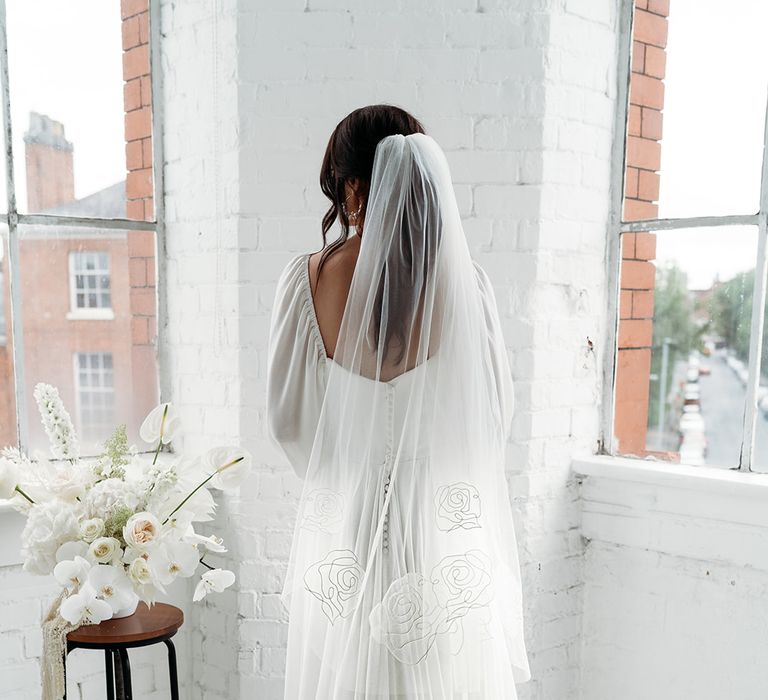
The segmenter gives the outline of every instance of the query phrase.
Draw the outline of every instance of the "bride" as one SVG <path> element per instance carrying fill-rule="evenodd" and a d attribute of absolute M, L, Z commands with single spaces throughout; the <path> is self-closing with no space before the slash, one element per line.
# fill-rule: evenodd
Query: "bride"
<path fill-rule="evenodd" d="M 513 522 L 504 470 L 504 455 L 513 407 L 513 386 L 492 285 L 485 271 L 470 257 L 444 152 L 414 117 L 393 105 L 374 105 L 353 111 L 333 130 L 322 165 L 321 188 L 332 204 L 322 224 L 323 250 L 294 256 L 280 274 L 272 314 L 268 355 L 267 412 L 269 435 L 304 482 L 282 599 L 289 614 L 285 697 L 290 699 L 437 698 L 449 700 L 515 700 L 515 683 L 531 678 L 524 639 L 521 577 Z M 326 246 L 326 234 L 338 218 L 342 233 L 338 240 Z"/>

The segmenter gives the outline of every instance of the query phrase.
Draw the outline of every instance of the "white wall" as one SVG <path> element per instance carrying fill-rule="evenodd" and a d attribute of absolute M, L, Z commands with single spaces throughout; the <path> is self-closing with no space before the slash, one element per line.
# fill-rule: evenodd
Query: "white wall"
<path fill-rule="evenodd" d="M 223 501 L 219 519 L 232 550 L 227 561 L 239 573 L 239 590 L 200 605 L 194 634 L 195 698 L 281 698 L 286 626 L 278 602 L 301 484 L 270 448 L 264 433 L 265 354 L 269 316 L 277 275 L 293 253 L 320 248 L 320 218 L 327 207 L 317 184 L 322 154 L 334 125 L 354 108 L 374 102 L 393 102 L 415 113 L 447 152 L 471 250 L 494 280 L 517 385 L 517 411 L 508 455 L 510 494 L 514 504 L 525 583 L 527 632 L 533 680 L 519 688 L 521 698 L 574 699 L 578 694 L 582 591 L 582 542 L 578 527 L 578 491 L 568 468 L 571 449 L 593 446 L 597 436 L 597 358 L 604 304 L 602 256 L 608 198 L 608 170 L 615 59 L 613 2 L 452 0 L 388 3 L 333 0 L 223 0 L 218 32 L 220 38 L 218 104 L 213 106 L 212 22 L 203 2 L 164 3 L 166 88 L 170 350 L 174 396 L 197 428 L 195 445 L 224 437 L 242 441 L 257 457 L 258 470 L 240 496 Z M 221 201 L 221 288 L 226 347 L 214 354 L 215 193 Z M 217 133 L 220 159 L 217 190 L 212 154 Z"/>

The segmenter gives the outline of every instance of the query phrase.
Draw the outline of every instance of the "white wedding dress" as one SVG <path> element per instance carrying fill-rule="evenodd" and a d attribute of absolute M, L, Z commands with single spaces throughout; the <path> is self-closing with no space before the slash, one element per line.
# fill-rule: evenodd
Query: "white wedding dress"
<path fill-rule="evenodd" d="M 355 336 L 344 321 L 333 359 L 327 357 L 315 313 L 309 281 L 307 253 L 292 257 L 278 279 L 270 331 L 267 416 L 269 436 L 304 482 L 283 598 L 289 614 L 285 698 L 292 700 L 346 700 L 396 698 L 461 700 L 515 700 L 515 683 L 531 678 L 523 636 L 522 589 L 503 461 L 513 404 L 512 388 L 492 286 L 484 270 L 474 261 L 466 265 L 460 294 L 451 304 L 441 336 L 444 343 L 412 368 L 384 380 L 384 363 L 377 363 L 374 378 L 365 375 L 362 361 L 342 367 L 344 340 Z M 366 239 L 374 225 L 367 222 L 345 316 L 349 324 L 360 276 L 366 274 Z M 471 314 L 462 310 L 463 299 L 479 299 Z M 471 364 L 452 354 L 457 351 L 475 354 Z M 462 339 L 462 343 L 448 343 L 454 324 Z"/>

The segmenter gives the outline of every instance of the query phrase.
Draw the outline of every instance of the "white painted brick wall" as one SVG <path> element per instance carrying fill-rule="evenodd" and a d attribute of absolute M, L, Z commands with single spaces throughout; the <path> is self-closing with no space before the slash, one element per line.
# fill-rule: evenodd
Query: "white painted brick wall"
<path fill-rule="evenodd" d="M 510 492 L 515 511 L 525 582 L 527 632 L 533 680 L 519 688 L 521 698 L 564 700 L 578 697 L 583 566 L 578 491 L 569 471 L 571 450 L 593 446 L 597 436 L 598 361 L 602 348 L 589 353 L 586 340 L 601 338 L 604 305 L 603 251 L 608 200 L 608 156 L 611 139 L 615 13 L 610 0 L 576 3 L 559 0 L 464 0 L 379 3 L 368 0 L 225 0 L 221 1 L 218 103 L 213 105 L 211 19 L 203 2 L 164 3 L 168 211 L 169 345 L 174 396 L 196 434 L 189 443 L 200 447 L 219 439 L 238 440 L 256 454 L 257 470 L 238 498 L 222 498 L 218 521 L 231 549 L 219 562 L 237 569 L 238 589 L 198 607 L 191 639 L 195 698 L 281 698 L 286 628 L 279 597 L 301 484 L 265 440 L 264 415 L 267 328 L 277 275 L 293 253 L 320 248 L 319 223 L 327 205 L 317 183 L 322 154 L 334 125 L 353 108 L 376 102 L 394 102 L 413 112 L 446 150 L 471 250 L 494 281 L 516 381 L 517 408 L 508 455 Z M 218 133 L 223 312 L 227 344 L 217 353 L 214 347 L 215 195 L 213 144 Z"/>

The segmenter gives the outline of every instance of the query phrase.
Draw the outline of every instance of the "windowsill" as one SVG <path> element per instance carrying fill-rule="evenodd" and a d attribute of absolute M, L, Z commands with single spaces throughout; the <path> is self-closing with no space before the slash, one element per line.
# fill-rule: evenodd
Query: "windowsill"
<path fill-rule="evenodd" d="M 572 471 L 581 477 L 582 533 L 586 538 L 600 542 L 660 552 L 664 554 L 752 567 L 768 571 L 768 551 L 764 545 L 768 528 L 768 474 L 738 472 L 734 470 L 687 466 L 656 461 L 599 455 L 573 455 Z"/>
<path fill-rule="evenodd" d="M 96 309 L 77 309 L 68 311 L 65 317 L 69 320 L 114 320 L 114 311 L 110 307 L 109 309 L 105 308 L 103 309 L 100 308 Z"/>

